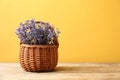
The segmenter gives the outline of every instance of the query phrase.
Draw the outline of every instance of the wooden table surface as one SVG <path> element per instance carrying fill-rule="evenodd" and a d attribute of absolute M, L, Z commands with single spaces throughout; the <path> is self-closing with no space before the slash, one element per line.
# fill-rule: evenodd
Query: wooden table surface
<path fill-rule="evenodd" d="M 120 65 L 119 63 L 109 64 L 111 63 L 107 64 L 103 64 L 99 63 L 100 64 L 92 63 L 59 63 L 58 66 L 57 66 L 55 71 L 51 72 L 41 72 L 43 73 L 39 72 L 40 73 L 32 72 L 27 72 L 22 69 L 19 64 L 20 63 L 0 63 L 0 80 L 120 80 Z"/>

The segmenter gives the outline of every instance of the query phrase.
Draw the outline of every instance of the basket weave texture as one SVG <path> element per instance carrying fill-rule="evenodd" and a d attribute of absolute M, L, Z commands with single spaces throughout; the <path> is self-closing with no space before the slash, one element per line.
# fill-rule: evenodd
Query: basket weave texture
<path fill-rule="evenodd" d="M 34 72 L 43 71 L 50 71 L 54 70 L 57 64 L 58 60 L 58 45 L 33 45 L 21 44 L 20 47 L 20 60 L 19 58 L 21 66 L 24 70 L 29 71 L 36 71 Z"/>

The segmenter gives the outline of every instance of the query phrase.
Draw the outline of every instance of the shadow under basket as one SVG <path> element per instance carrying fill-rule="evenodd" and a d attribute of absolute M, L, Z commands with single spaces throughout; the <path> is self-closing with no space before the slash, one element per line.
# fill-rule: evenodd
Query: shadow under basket
<path fill-rule="evenodd" d="M 20 47 L 20 60 L 19 58 L 21 66 L 24 70 L 29 71 L 35 72 L 46 71 L 50 71 L 54 70 L 57 64 L 58 60 L 58 45 L 33 45 L 21 44 Z"/>

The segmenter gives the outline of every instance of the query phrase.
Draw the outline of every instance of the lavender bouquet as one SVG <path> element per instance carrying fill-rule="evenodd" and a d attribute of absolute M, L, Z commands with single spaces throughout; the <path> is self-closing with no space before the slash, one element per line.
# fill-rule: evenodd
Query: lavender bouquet
<path fill-rule="evenodd" d="M 18 29 L 16 30 L 16 34 L 20 40 L 21 43 L 25 44 L 40 45 L 46 45 L 57 44 L 57 40 L 60 32 L 59 29 L 55 28 L 53 27 L 55 26 L 53 26 L 48 23 L 47 23 L 40 21 L 35 21 L 33 18 L 32 20 L 28 20 L 24 22 L 26 23 L 20 23 L 20 25 Z"/>

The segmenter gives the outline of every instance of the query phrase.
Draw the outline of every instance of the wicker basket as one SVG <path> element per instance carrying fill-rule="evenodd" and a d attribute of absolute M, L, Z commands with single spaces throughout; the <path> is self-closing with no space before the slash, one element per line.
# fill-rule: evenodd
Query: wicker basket
<path fill-rule="evenodd" d="M 58 60 L 58 45 L 31 45 L 21 44 L 20 47 L 20 63 L 22 68 L 27 71 L 37 71 L 35 72 L 42 71 L 50 71 L 54 70 L 57 64 Z"/>

